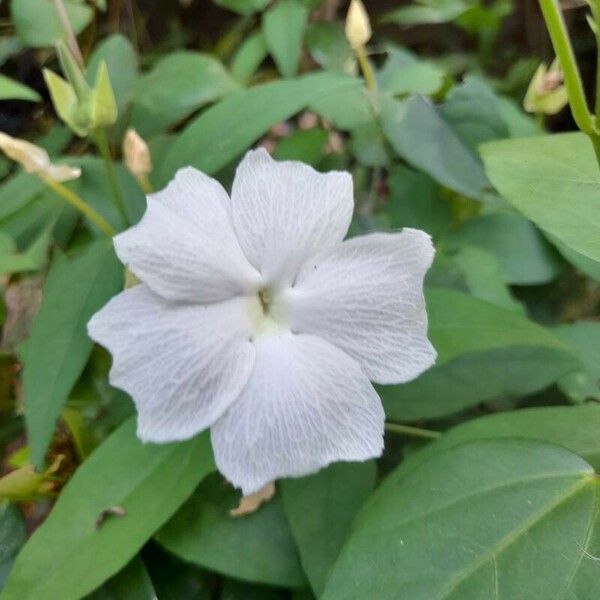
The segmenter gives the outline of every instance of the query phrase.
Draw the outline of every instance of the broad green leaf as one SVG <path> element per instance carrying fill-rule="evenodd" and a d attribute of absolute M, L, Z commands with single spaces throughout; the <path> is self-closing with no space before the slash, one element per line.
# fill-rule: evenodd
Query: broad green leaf
<path fill-rule="evenodd" d="M 474 199 L 481 199 L 484 191 L 489 185 L 481 164 L 452 128 L 440 115 L 434 106 L 419 96 L 401 102 L 391 97 L 382 95 L 380 99 L 381 106 L 380 117 L 382 128 L 395 151 L 411 165 L 425 172 L 438 182 L 454 191 Z"/>
<path fill-rule="evenodd" d="M 423 418 L 434 418 L 459 412 L 478 403 L 495 399 L 520 397 L 543 388 L 568 373 L 581 368 L 581 364 L 573 350 L 550 331 L 515 312 L 450 289 L 430 289 L 426 292 L 429 321 L 429 336 L 438 352 L 437 364 L 414 381 L 394 386 L 377 386 L 384 403 L 388 418 L 400 420 L 415 420 Z"/>
<path fill-rule="evenodd" d="M 133 98 L 134 88 L 138 73 L 138 60 L 134 49 L 128 39 L 119 34 L 113 34 L 100 42 L 95 48 L 89 60 L 86 71 L 88 83 L 92 86 L 96 80 L 99 68 L 102 62 L 106 63 L 110 81 L 120 115 Z"/>
<path fill-rule="evenodd" d="M 38 270 L 43 266 L 47 258 L 48 249 L 51 243 L 51 228 L 46 228 L 40 235 L 27 249 L 22 252 L 18 251 L 14 242 L 7 234 L 0 233 L 0 274 L 8 274 Z"/>
<path fill-rule="evenodd" d="M 156 600 L 157 595 L 147 571 L 141 558 L 138 556 L 114 576 L 103 584 L 100 588 L 88 596 L 85 600 Z"/>
<path fill-rule="evenodd" d="M 314 128 L 305 130 L 298 130 L 279 141 L 273 154 L 274 158 L 278 160 L 298 160 L 314 166 L 322 159 L 329 135 L 326 130 L 319 128 Z"/>
<path fill-rule="evenodd" d="M 389 479 L 398 482 L 410 472 L 433 456 L 459 444 L 471 441 L 502 438 L 518 438 L 538 440 L 564 447 L 587 461 L 596 471 L 600 469 L 600 438 L 597 434 L 600 426 L 600 406 L 596 404 L 590 404 L 583 406 L 562 406 L 530 408 L 498 413 L 465 422 L 451 429 L 435 442 L 410 455 L 402 466 L 391 475 Z"/>
<path fill-rule="evenodd" d="M 25 85 L 19 82 L 0 74 L 0 100 L 25 100 L 33 102 L 37 102 L 41 100 L 40 96 L 36 91 Z"/>
<path fill-rule="evenodd" d="M 567 261 L 580 271 L 596 281 L 600 282 L 600 262 L 583 255 L 564 244 L 554 236 L 546 234 L 547 237 L 562 256 Z"/>
<path fill-rule="evenodd" d="M 462 84 L 455 87 L 448 94 L 445 101 L 439 108 L 439 114 L 451 127 L 464 144 L 475 154 L 482 143 L 495 139 L 508 137 L 509 130 L 503 118 L 498 100 L 492 89 L 482 80 L 473 76 L 467 76 Z"/>
<path fill-rule="evenodd" d="M 153 534 L 177 509 L 206 475 L 214 469 L 208 434 L 203 434 L 187 442 L 161 445 L 143 444 L 135 436 L 135 419 L 131 418 L 111 435 L 79 468 L 61 493 L 51 513 L 25 545 L 17 558 L 1 596 L 2 600 L 77 600 L 94 589 L 121 569 Z M 111 514 L 105 511 L 115 507 L 125 515 Z"/>
<path fill-rule="evenodd" d="M 414 54 L 402 48 L 391 46 L 388 50 L 388 57 L 383 67 L 376 76 L 382 90 L 393 95 L 419 94 L 428 95 L 436 94 L 444 84 L 446 76 L 445 71 L 431 62 L 417 58 Z"/>
<path fill-rule="evenodd" d="M 465 244 L 477 246 L 489 252 L 500 262 L 505 279 L 511 284 L 526 285 L 546 283 L 555 278 L 560 272 L 561 263 L 552 248 L 529 221 L 518 214 L 508 213 L 495 213 L 464 221 L 460 226 L 444 239 L 444 246 L 455 249 Z"/>
<path fill-rule="evenodd" d="M 223 483 L 220 475 L 215 474 L 204 481 L 190 498 L 156 536 L 157 541 L 170 552 L 185 560 L 225 575 L 248 581 L 290 587 L 299 587 L 306 584 L 292 536 L 278 495 L 264 504 L 254 513 L 234 518 L 228 512 L 239 504 L 239 494 Z"/>
<path fill-rule="evenodd" d="M 26 426 L 32 462 L 39 468 L 43 466 L 46 450 L 52 436 L 57 418 L 68 395 L 85 366 L 93 343 L 87 335 L 86 326 L 90 317 L 120 290 L 122 282 L 122 269 L 114 254 L 111 241 L 101 240 L 89 246 L 79 255 L 72 259 L 59 256 L 53 261 L 44 288 L 42 304 L 33 324 L 23 360 L 23 380 Z"/>
<path fill-rule="evenodd" d="M 316 62 L 324 69 L 330 71 L 337 71 L 345 73 L 350 73 L 354 72 L 355 62 L 354 54 L 345 36 L 343 28 L 340 23 L 318 21 L 308 26 L 305 38 L 307 48 L 312 58 Z"/>
<path fill-rule="evenodd" d="M 18 552 L 21 547 L 25 542 L 26 538 L 26 532 L 24 520 L 17 506 L 6 502 L 0 504 L 0 591 L 2 588 Z"/>
<path fill-rule="evenodd" d="M 330 570 L 337 558 L 340 550 L 349 533 L 351 524 L 356 514 L 375 486 L 376 466 L 373 461 L 359 463 L 336 463 L 313 475 L 296 479 L 287 479 L 280 482 L 284 508 L 300 553 L 302 564 L 315 594 L 319 596 L 323 592 Z"/>
<path fill-rule="evenodd" d="M 465 244 L 458 247 L 456 251 L 450 255 L 449 260 L 456 267 L 463 277 L 467 288 L 472 296 L 476 297 L 512 311 L 524 314 L 524 307 L 513 298 L 508 287 L 506 277 L 497 258 L 488 251 L 476 246 Z"/>
<path fill-rule="evenodd" d="M 436 239 L 452 225 L 452 215 L 451 204 L 443 198 L 440 192 L 440 187 L 430 176 L 403 165 L 396 165 L 390 169 L 387 182 L 389 194 L 384 210 L 391 228 L 409 227 L 421 229 L 426 231 Z"/>
<path fill-rule="evenodd" d="M 327 96 L 348 88 L 349 84 L 357 85 L 358 80 L 350 77 L 331 73 L 319 73 L 296 79 L 272 82 L 234 93 L 193 120 L 176 139 L 158 169 L 156 179 L 159 184 L 165 184 L 181 166 L 192 165 L 211 175 L 225 166 L 250 146 L 274 124 L 289 118 L 301 110 L 317 96 Z"/>
<path fill-rule="evenodd" d="M 374 120 L 355 127 L 351 132 L 350 149 L 361 165 L 372 167 L 379 167 L 387 165 L 390 161 L 389 153 L 386 142 L 378 122 Z"/>
<path fill-rule="evenodd" d="M 479 299 L 448 289 L 429 289 L 426 295 L 429 320 L 429 336 L 438 353 L 437 364 L 443 364 L 456 357 L 471 352 L 478 352 L 513 346 L 542 347 L 568 352 L 568 347 L 547 329 L 516 313 Z"/>
<path fill-rule="evenodd" d="M 383 600 L 406 596 L 412 600 L 478 600 L 493 598 L 544 600 L 551 598 L 592 598 L 600 595 L 600 580 L 594 567 L 583 553 L 596 556 L 600 547 L 597 503 L 600 499 L 600 486 L 593 470 L 583 459 L 560 447 L 537 441 L 507 439 L 471 442 L 434 455 L 400 480 L 392 477 L 379 488 L 362 510 L 330 578 L 323 599 L 328 600 L 374 597 Z M 579 595 L 579 589 L 587 589 L 586 595 Z"/>
<path fill-rule="evenodd" d="M 0 222 L 23 207 L 41 193 L 45 189 L 45 185 L 39 178 L 27 173 L 23 171 L 19 171 L 14 175 L 4 181 L 0 185 Z"/>
<path fill-rule="evenodd" d="M 279 0 L 262 16 L 262 30 L 266 43 L 281 74 L 285 77 L 294 77 L 297 72 L 308 15 L 308 10 L 304 5 L 296 0 Z"/>
<path fill-rule="evenodd" d="M 503 197 L 543 230 L 556 237 L 568 247 L 593 260 L 600 261 L 600 174 L 591 144 L 585 135 L 580 133 L 565 134 L 492 142 L 480 147 L 488 175 L 496 188 Z"/>
<path fill-rule="evenodd" d="M 46 0 L 11 0 L 11 15 L 18 36 L 23 45 L 30 47 L 44 47 L 51 46 L 59 40 L 64 39 L 64 32 L 52 3 Z M 64 0 L 65 7 L 73 30 L 77 33 L 83 30 L 93 17 L 93 10 L 82 2 L 77 0 Z"/>
<path fill-rule="evenodd" d="M 403 385 L 377 386 L 388 419 L 400 421 L 416 421 L 424 419 L 434 419 L 455 414 L 484 402 L 516 399 L 540 391 L 570 373 L 582 368 L 571 352 L 543 347 L 512 346 L 461 355 L 441 365 L 433 367 L 414 380 Z"/>
<path fill-rule="evenodd" d="M 553 332 L 563 341 L 571 347 L 581 362 L 581 368 L 574 372 L 567 374 L 559 381 L 559 385 L 563 392 L 574 402 L 582 402 L 588 399 L 600 400 L 600 323 L 591 321 L 587 322 L 582 322 L 560 325 L 554 328 Z"/>
<path fill-rule="evenodd" d="M 387 23 L 396 23 L 404 25 L 431 24 L 436 24 L 445 23 L 456 19 L 469 9 L 469 5 L 463 0 L 418 0 L 412 5 L 399 8 L 390 12 L 385 15 L 383 21 Z"/>
<path fill-rule="evenodd" d="M 268 50 L 265 41 L 264 36 L 261 31 L 257 31 L 246 38 L 233 57 L 231 64 L 231 74 L 234 80 L 242 85 L 246 85 L 268 54 Z"/>
<path fill-rule="evenodd" d="M 131 117 L 131 126 L 136 128 L 143 137 L 158 133 L 184 119 L 202 106 L 220 99 L 236 89 L 237 85 L 221 63 L 210 55 L 187 51 L 178 51 L 165 56 L 147 73 L 140 76 L 136 82 Z"/>

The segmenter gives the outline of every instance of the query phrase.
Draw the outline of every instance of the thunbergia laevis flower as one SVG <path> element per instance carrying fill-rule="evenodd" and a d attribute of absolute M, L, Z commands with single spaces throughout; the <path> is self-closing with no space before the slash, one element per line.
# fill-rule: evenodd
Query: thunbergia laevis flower
<path fill-rule="evenodd" d="M 89 323 L 90 336 L 113 354 L 110 382 L 131 394 L 138 412 L 138 435 L 143 441 L 162 442 L 186 439 L 209 427 L 217 466 L 229 481 L 249 495 L 279 477 L 305 475 L 336 461 L 362 461 L 382 454 L 384 417 L 381 401 L 370 382 L 395 383 L 410 381 L 434 363 L 436 353 L 427 338 L 427 318 L 423 295 L 423 278 L 435 254 L 428 234 L 411 228 L 395 233 L 375 233 L 343 241 L 353 213 L 353 185 L 348 172 L 319 173 L 300 162 L 275 162 L 264 149 L 249 152 L 237 169 L 230 198 L 218 182 L 193 168 L 182 169 L 164 190 L 149 197 L 147 211 L 139 223 L 114 238 L 117 255 L 142 282 L 113 298 Z"/>

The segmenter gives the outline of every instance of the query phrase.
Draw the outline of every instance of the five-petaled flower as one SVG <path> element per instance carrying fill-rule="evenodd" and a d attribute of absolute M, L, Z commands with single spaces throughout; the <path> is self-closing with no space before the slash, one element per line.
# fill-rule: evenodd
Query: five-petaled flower
<path fill-rule="evenodd" d="M 143 441 L 164 442 L 186 439 L 209 427 L 217 466 L 229 481 L 249 495 L 276 478 L 305 475 L 336 461 L 362 461 L 382 454 L 384 417 L 381 402 L 371 383 L 397 383 L 409 381 L 433 364 L 436 353 L 427 338 L 427 320 L 422 281 L 435 253 L 428 235 L 412 228 L 393 233 L 375 233 L 343 241 L 354 210 L 352 176 L 342 172 L 319 173 L 300 162 L 275 162 L 263 149 L 249 152 L 237 169 L 230 198 L 218 182 L 193 168 L 182 169 L 164 190 L 149 197 L 147 211 L 139 223 L 114 238 L 117 255 L 142 282 L 113 298 L 88 324 L 91 337 L 110 350 L 114 359 L 109 381 L 132 396 L 138 412 L 138 435 Z"/>

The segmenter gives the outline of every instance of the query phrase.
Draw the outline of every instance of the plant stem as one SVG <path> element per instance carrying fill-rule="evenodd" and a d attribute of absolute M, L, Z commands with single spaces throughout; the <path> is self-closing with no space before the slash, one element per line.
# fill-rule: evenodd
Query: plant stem
<path fill-rule="evenodd" d="M 60 183 L 42 174 L 38 174 L 39 178 L 61 198 L 81 213 L 93 223 L 104 233 L 110 237 L 114 236 L 116 232 L 112 226 L 98 213 L 93 209 L 76 194 Z"/>
<path fill-rule="evenodd" d="M 443 435 L 439 432 L 396 423 L 386 422 L 385 427 L 386 430 L 394 433 L 404 434 L 410 436 L 428 439 L 437 439 Z"/>
<path fill-rule="evenodd" d="M 596 83 L 595 112 L 595 121 L 596 129 L 600 130 L 600 25 L 599 21 L 600 17 L 600 0 L 596 0 L 595 4 L 592 5 L 592 17 L 596 25 L 596 39 L 597 53 L 596 76 Z"/>
<path fill-rule="evenodd" d="M 92 133 L 93 138 L 103 159 L 109 184 L 115 205 L 121 217 L 124 224 L 128 226 L 128 220 L 125 208 L 125 204 L 115 172 L 106 134 L 103 129 L 95 129 Z"/>
<path fill-rule="evenodd" d="M 141 175 L 137 177 L 137 180 L 141 188 L 146 195 L 150 194 L 154 191 L 153 190 L 152 186 L 147 176 L 148 175 Z"/>
<path fill-rule="evenodd" d="M 365 84 L 368 90 L 373 92 L 376 91 L 377 87 L 376 81 L 373 72 L 372 68 L 368 60 L 366 52 L 364 46 L 361 45 L 354 48 L 354 51 L 356 56 L 365 81 Z"/>
<path fill-rule="evenodd" d="M 567 89 L 570 105 L 574 120 L 580 130 L 590 136 L 595 135 L 594 123 L 589 111 L 573 50 L 561 10 L 557 0 L 539 0 L 539 2 L 554 49 L 564 75 L 564 81 Z"/>
<path fill-rule="evenodd" d="M 69 19 L 68 14 L 62 0 L 53 0 L 53 4 L 65 35 L 67 45 L 73 56 L 82 69 L 84 65 L 83 57 Z"/>

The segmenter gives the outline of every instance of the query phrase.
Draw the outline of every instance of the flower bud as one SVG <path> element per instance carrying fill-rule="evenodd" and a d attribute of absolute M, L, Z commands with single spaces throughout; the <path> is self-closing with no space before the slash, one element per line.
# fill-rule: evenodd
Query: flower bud
<path fill-rule="evenodd" d="M 143 138 L 133 129 L 129 128 L 124 136 L 122 152 L 126 168 L 135 178 L 145 177 L 151 172 L 152 168 L 151 156 L 147 145 Z"/>
<path fill-rule="evenodd" d="M 352 0 L 347 15 L 345 26 L 345 34 L 352 48 L 362 47 L 368 42 L 371 37 L 372 33 L 369 17 L 361 0 Z"/>
<path fill-rule="evenodd" d="M 548 69 L 545 63 L 541 63 L 535 73 L 531 81 L 524 99 L 523 104 L 525 111 L 532 113 L 540 113 L 550 115 L 560 112 L 568 103 L 568 94 L 566 88 L 563 84 L 563 76 L 556 59 Z"/>
<path fill-rule="evenodd" d="M 22 165 L 26 172 L 38 175 L 42 175 L 57 182 L 62 182 L 78 178 L 81 174 L 80 168 L 63 165 L 54 165 L 50 160 L 48 153 L 42 148 L 27 141 L 12 137 L 4 133 L 0 132 L 0 148 L 9 158 Z"/>

